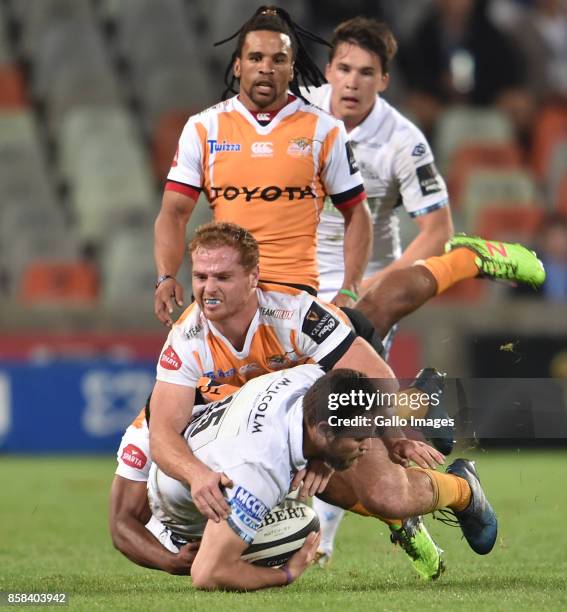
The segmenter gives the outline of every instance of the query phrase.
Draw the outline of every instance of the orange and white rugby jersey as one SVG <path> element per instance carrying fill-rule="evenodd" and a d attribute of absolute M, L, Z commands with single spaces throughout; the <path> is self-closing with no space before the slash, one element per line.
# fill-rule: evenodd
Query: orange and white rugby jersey
<path fill-rule="evenodd" d="M 237 351 L 231 344 L 202 313 L 197 303 L 191 304 L 171 329 L 162 351 L 157 367 L 157 380 L 186 386 L 195 387 L 202 376 L 207 376 L 216 381 L 240 387 L 247 381 L 260 375 L 305 363 L 317 363 L 325 369 L 331 369 L 350 347 L 355 337 L 347 317 L 335 306 L 321 302 L 306 292 L 288 287 L 261 283 L 256 291 L 259 305 L 257 312 L 248 330 L 242 351 Z"/>
<path fill-rule="evenodd" d="M 254 115 L 235 97 L 216 105 L 189 119 L 182 132 L 166 188 L 196 198 L 200 190 L 204 190 L 213 210 L 215 220 L 237 223 L 250 231 L 260 243 L 260 272 L 262 280 L 303 285 L 318 289 L 318 268 L 316 258 L 316 234 L 324 199 L 327 194 L 340 211 L 360 203 L 365 197 L 363 184 L 342 123 L 320 109 L 291 96 L 292 100 L 265 126 L 260 125 Z"/>

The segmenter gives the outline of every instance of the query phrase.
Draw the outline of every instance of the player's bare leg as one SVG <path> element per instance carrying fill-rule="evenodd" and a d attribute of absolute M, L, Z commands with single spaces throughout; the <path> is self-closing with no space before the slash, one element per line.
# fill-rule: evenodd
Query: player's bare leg
<path fill-rule="evenodd" d="M 456 460 L 444 473 L 429 469 L 408 468 L 392 463 L 381 440 L 375 439 L 371 450 L 357 462 L 355 466 L 343 472 L 335 472 L 322 496 L 325 501 L 365 516 L 393 518 L 404 516 L 416 516 L 447 508 L 454 512 L 461 525 L 464 535 L 474 551 L 482 555 L 490 552 L 496 540 L 497 530 L 496 517 L 485 497 L 472 463 L 461 459 Z"/>
<path fill-rule="evenodd" d="M 478 276 L 515 282 L 537 287 L 545 281 L 545 273 L 542 265 L 534 253 L 521 245 L 461 235 L 456 235 L 445 246 L 447 253 L 417 262 L 412 266 L 392 271 L 377 281 L 362 297 L 356 304 L 356 309 L 361 311 L 372 323 L 383 339 L 392 326 L 402 318 L 415 311 L 433 297 L 442 293 L 460 281 Z"/>

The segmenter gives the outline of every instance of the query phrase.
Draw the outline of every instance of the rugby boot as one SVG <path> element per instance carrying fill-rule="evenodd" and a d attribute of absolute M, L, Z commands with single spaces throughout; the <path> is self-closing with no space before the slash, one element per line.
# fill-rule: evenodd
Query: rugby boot
<path fill-rule="evenodd" d="M 515 282 L 530 286 L 535 289 L 542 285 L 546 276 L 543 264 L 537 257 L 536 253 L 520 244 L 489 240 L 464 234 L 455 234 L 445 245 L 445 253 L 458 248 L 467 248 L 477 255 L 475 262 L 479 269 L 479 276 L 494 279 L 498 279 Z"/>
<path fill-rule="evenodd" d="M 392 543 L 400 545 L 409 557 L 414 568 L 423 579 L 428 580 L 436 580 L 445 570 L 445 565 L 442 556 L 443 551 L 435 543 L 426 528 L 422 518 L 419 516 L 402 520 L 402 526 L 394 525 L 389 526 L 391 533 L 390 538 Z"/>
<path fill-rule="evenodd" d="M 480 555 L 488 554 L 492 549 L 496 541 L 497 535 L 497 519 L 495 513 L 487 499 L 482 487 L 473 461 L 460 458 L 456 460 L 445 470 L 449 473 L 460 477 L 467 481 L 471 490 L 471 500 L 467 508 L 461 511 L 451 510 L 458 522 L 465 538 L 473 550 Z"/>

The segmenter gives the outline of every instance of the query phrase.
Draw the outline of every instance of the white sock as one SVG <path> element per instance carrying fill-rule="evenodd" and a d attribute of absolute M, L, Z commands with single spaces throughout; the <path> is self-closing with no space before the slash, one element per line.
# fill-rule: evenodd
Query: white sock
<path fill-rule="evenodd" d="M 346 511 L 341 508 L 334 506 L 314 497 L 313 500 L 313 508 L 319 517 L 321 529 L 321 540 L 318 548 L 330 556 L 333 551 L 335 538 L 341 521 Z"/>

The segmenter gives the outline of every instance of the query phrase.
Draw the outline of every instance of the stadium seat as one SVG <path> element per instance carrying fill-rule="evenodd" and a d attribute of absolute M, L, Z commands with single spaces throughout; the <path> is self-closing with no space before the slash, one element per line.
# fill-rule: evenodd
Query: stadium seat
<path fill-rule="evenodd" d="M 564 178 L 567 177 L 567 138 L 555 144 L 552 154 L 547 173 L 546 182 L 546 191 L 549 203 L 553 207 L 558 200 L 561 183 Z"/>
<path fill-rule="evenodd" d="M 28 101 L 25 89 L 23 75 L 16 65 L 12 65 L 0 64 L 0 108 L 13 108 L 24 107 L 28 105 Z"/>
<path fill-rule="evenodd" d="M 132 148 L 141 149 L 142 145 L 131 116 L 126 107 L 122 105 L 103 105 L 101 106 L 83 106 L 69 110 L 62 119 L 61 128 L 58 134 L 59 156 L 58 165 L 61 176 L 67 180 L 77 180 L 77 174 L 83 154 L 88 155 L 88 150 L 100 149 L 102 158 L 109 155 L 113 157 L 113 162 L 126 155 Z M 85 168 L 86 172 L 90 173 L 93 169 Z"/>
<path fill-rule="evenodd" d="M 514 139 L 513 127 L 508 117 L 496 109 L 484 109 L 461 106 L 450 107 L 442 112 L 435 128 L 435 135 L 433 140 L 434 150 L 439 168 L 443 174 L 448 171 L 449 165 L 453 152 L 463 144 L 498 143 L 513 143 Z"/>
<path fill-rule="evenodd" d="M 10 42 L 8 37 L 7 18 L 7 11 L 4 5 L 0 4 L 0 65 L 8 65 L 14 63 L 14 56 L 12 52 Z"/>
<path fill-rule="evenodd" d="M 35 120 L 30 110 L 24 109 L 1 109 L 0 114 L 0 183 L 2 187 L 2 208 L 28 203 L 32 203 L 36 205 L 53 203 L 54 195 L 53 188 L 49 178 L 43 156 L 43 148 L 39 136 Z"/>
<path fill-rule="evenodd" d="M 465 184 L 470 174 L 477 169 L 520 168 L 522 164 L 522 156 L 519 148 L 511 143 L 487 143 L 471 144 L 465 143 L 457 148 L 452 154 L 447 175 L 447 182 L 452 206 L 459 206 Z"/>
<path fill-rule="evenodd" d="M 108 240 L 102 253 L 101 266 L 101 301 L 106 305 L 124 305 L 138 301 L 151 307 L 153 303 L 154 288 L 156 276 L 152 250 L 153 236 L 151 226 L 138 228 L 126 228 L 122 231 L 113 235 L 112 240 Z"/>
<path fill-rule="evenodd" d="M 86 24 L 94 24 L 90 0 L 18 0 L 11 3 L 14 17 L 21 27 L 22 33 L 20 40 L 20 51 L 28 59 L 38 58 L 38 46 L 41 42 L 43 36 L 53 28 L 62 25 L 68 25 L 72 29 L 79 29 Z"/>
<path fill-rule="evenodd" d="M 215 94 L 215 89 L 211 84 L 207 73 L 203 67 L 193 66 L 191 71 L 184 67 L 163 68 L 147 75 L 144 79 L 140 92 L 145 118 L 147 133 L 152 134 L 159 119 L 163 114 L 172 111 L 184 110 L 190 108 L 200 111 L 217 102 Z M 217 94 L 222 91 L 219 83 Z"/>
<path fill-rule="evenodd" d="M 488 205 L 479 211 L 476 228 L 474 233 L 488 239 L 495 239 L 513 242 L 517 241 L 526 244 L 533 243 L 537 231 L 545 215 L 545 210 L 541 208 L 516 206 L 502 207 Z"/>
<path fill-rule="evenodd" d="M 470 175 L 464 189 L 461 206 L 463 215 L 464 231 L 473 232 L 476 225 L 476 220 L 481 209 L 490 206 L 511 207 L 532 206 L 538 201 L 535 184 L 531 176 L 527 171 L 511 169 L 498 171 L 488 170 L 477 170 Z"/>
<path fill-rule="evenodd" d="M 531 163 L 534 172 L 537 178 L 543 180 L 546 175 L 553 152 L 554 146 L 559 142 L 567 139 L 567 105 L 546 107 L 540 111 L 536 120 L 533 137 Z"/>
<path fill-rule="evenodd" d="M 98 276 L 94 267 L 89 263 L 78 261 L 64 261 L 42 260 L 32 262 L 26 267 L 20 284 L 19 295 L 19 300 L 27 305 L 38 304 L 53 304 L 62 305 L 93 304 L 97 298 L 98 290 Z"/>
<path fill-rule="evenodd" d="M 563 176 L 559 184 L 556 195 L 556 199 L 554 203 L 555 209 L 567 219 L 567 176 Z"/>
<path fill-rule="evenodd" d="M 152 137 L 152 160 L 154 173 L 160 184 L 163 184 L 171 166 L 171 163 L 175 153 L 180 135 L 188 117 L 195 113 L 192 111 L 181 111 L 171 111 L 162 115 L 156 123 Z"/>
<path fill-rule="evenodd" d="M 509 145 L 514 145 L 513 129 L 510 121 L 506 115 L 494 109 L 482 109 L 464 106 L 454 106 L 448 108 L 441 113 L 436 126 L 433 145 L 436 157 L 441 168 L 446 171 L 454 153 L 463 146 L 504 144 Z"/>

